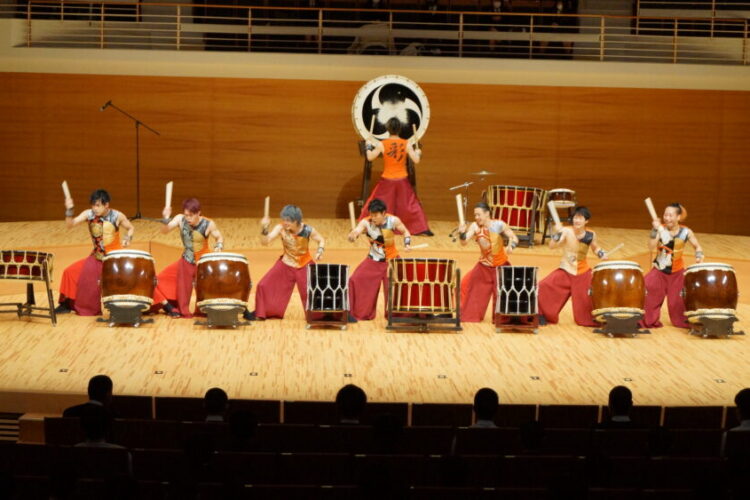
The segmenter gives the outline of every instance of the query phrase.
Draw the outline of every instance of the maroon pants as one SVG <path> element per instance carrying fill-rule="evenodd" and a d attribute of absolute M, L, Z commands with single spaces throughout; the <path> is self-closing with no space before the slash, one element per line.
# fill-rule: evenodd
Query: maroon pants
<path fill-rule="evenodd" d="M 64 270 L 61 282 L 59 302 L 69 300 L 73 309 L 79 316 L 96 316 L 102 314 L 101 305 L 101 281 L 103 263 L 92 254 L 85 259 L 73 263 Z"/>
<path fill-rule="evenodd" d="M 388 286 L 387 275 L 388 265 L 386 261 L 379 262 L 369 258 L 365 258 L 360 264 L 349 279 L 349 284 L 350 310 L 353 317 L 358 320 L 371 320 L 375 318 L 376 313 L 377 301 L 381 285 L 382 285 L 384 296 L 384 303 L 387 303 L 388 297 Z"/>
<path fill-rule="evenodd" d="M 589 270 L 579 275 L 572 275 L 562 269 L 556 269 L 539 283 L 538 300 L 539 310 L 549 324 L 556 324 L 559 320 L 559 313 L 569 298 L 572 298 L 573 314 L 575 323 L 581 326 L 595 327 L 600 325 L 592 318 L 592 302 L 589 293 L 593 272 Z"/>
<path fill-rule="evenodd" d="M 283 318 L 294 288 L 296 284 L 304 310 L 307 296 L 307 265 L 300 268 L 292 267 L 286 264 L 279 258 L 275 264 L 258 283 L 256 291 L 255 313 L 256 317 L 267 319 L 276 318 L 281 319 Z"/>
<path fill-rule="evenodd" d="M 484 318 L 491 297 L 492 299 L 492 310 L 494 313 L 497 296 L 497 268 L 477 263 L 472 270 L 467 273 L 462 279 L 461 284 L 461 310 L 460 314 L 462 322 L 481 322 Z M 509 261 L 501 265 L 510 265 Z"/>
<path fill-rule="evenodd" d="M 407 178 L 401 179 L 381 179 L 375 187 L 366 202 L 360 215 L 360 220 L 369 215 L 368 206 L 370 201 L 376 198 L 380 199 L 386 204 L 387 212 L 399 217 L 411 234 L 418 234 L 429 230 L 428 223 L 420 202 Z"/>
<path fill-rule="evenodd" d="M 644 318 L 641 322 L 641 326 L 649 328 L 658 328 L 664 326 L 660 320 L 661 308 L 666 297 L 668 304 L 668 309 L 671 322 L 674 326 L 682 328 L 691 328 L 684 315 L 685 309 L 684 301 L 681 294 L 684 284 L 684 269 L 671 274 L 667 274 L 653 267 L 644 278 L 646 290 Z"/>

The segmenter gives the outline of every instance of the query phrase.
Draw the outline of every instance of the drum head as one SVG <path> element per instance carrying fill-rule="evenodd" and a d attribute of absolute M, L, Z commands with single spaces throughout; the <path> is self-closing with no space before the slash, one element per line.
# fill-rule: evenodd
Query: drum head
<path fill-rule="evenodd" d="M 120 258 L 142 258 L 146 259 L 153 260 L 153 259 L 150 253 L 145 251 L 132 249 L 121 249 L 115 250 L 109 252 L 104 256 L 103 260 L 113 259 Z"/>
<path fill-rule="evenodd" d="M 694 264 L 687 267 L 685 272 L 689 273 L 701 271 L 722 271 L 734 273 L 734 269 L 732 265 L 721 263 L 701 263 L 699 264 Z"/>
<path fill-rule="evenodd" d="M 244 255 L 236 253 L 226 252 L 212 252 L 204 254 L 199 260 L 198 263 L 199 264 L 206 262 L 218 261 L 220 260 L 233 261 L 247 263 L 248 261 Z"/>
<path fill-rule="evenodd" d="M 606 270 L 627 269 L 633 269 L 638 270 L 642 272 L 640 265 L 636 262 L 632 261 L 606 261 L 598 264 L 594 266 L 593 270 L 594 272 Z"/>

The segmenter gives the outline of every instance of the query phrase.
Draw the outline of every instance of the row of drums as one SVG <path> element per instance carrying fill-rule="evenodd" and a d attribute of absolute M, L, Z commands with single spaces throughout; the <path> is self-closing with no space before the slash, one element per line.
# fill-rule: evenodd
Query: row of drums
<path fill-rule="evenodd" d="M 643 315 L 646 293 L 646 289 L 642 270 L 637 263 L 629 261 L 608 261 L 594 266 L 590 291 L 592 302 L 593 315 L 599 322 L 607 315 L 623 318 Z M 738 295 L 737 281 L 733 267 L 727 264 L 717 263 L 703 263 L 690 266 L 686 269 L 682 294 L 685 302 L 685 313 L 689 322 L 700 323 L 701 318 L 711 318 L 718 319 L 731 317 L 736 314 Z M 537 268 L 509 266 L 498 268 L 498 302 L 496 312 L 500 314 L 522 315 L 537 314 Z"/>

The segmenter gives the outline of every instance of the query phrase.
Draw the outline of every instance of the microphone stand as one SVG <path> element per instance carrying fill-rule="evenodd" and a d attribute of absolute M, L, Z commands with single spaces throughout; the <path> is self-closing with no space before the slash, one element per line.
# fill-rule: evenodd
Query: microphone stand
<path fill-rule="evenodd" d="M 469 190 L 469 186 L 473 184 L 473 181 L 467 181 L 463 183 L 449 188 L 447 190 L 452 191 L 463 188 L 464 189 L 464 193 L 462 197 L 462 201 L 464 214 L 466 214 L 467 207 L 468 201 Z M 449 235 L 454 243 L 456 242 L 457 234 L 459 230 L 458 226 L 453 229 Z"/>
<path fill-rule="evenodd" d="M 136 212 L 134 216 L 129 218 L 132 220 L 142 219 L 140 203 L 140 126 L 144 127 L 159 137 L 160 133 L 138 119 L 117 106 L 110 100 L 101 107 L 99 111 L 104 111 L 108 106 L 113 108 L 134 122 L 136 134 Z"/>

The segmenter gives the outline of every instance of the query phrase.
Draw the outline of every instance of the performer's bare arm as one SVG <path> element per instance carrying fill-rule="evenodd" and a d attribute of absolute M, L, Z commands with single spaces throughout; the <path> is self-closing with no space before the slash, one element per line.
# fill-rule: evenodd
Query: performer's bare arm
<path fill-rule="evenodd" d="M 472 222 L 468 227 L 468 229 L 466 228 L 466 224 L 459 226 L 459 233 L 465 235 L 465 237 L 460 239 L 462 246 L 467 246 L 468 242 L 474 235 L 478 231 L 478 227 L 476 222 Z"/>
<path fill-rule="evenodd" d="M 315 260 L 318 261 L 322 258 L 323 253 L 325 249 L 325 241 L 321 234 L 317 230 L 313 229 L 310 235 L 310 239 L 318 243 L 318 247 L 315 256 Z"/>
<path fill-rule="evenodd" d="M 368 146 L 373 146 L 372 148 L 368 147 L 366 151 L 366 156 L 368 161 L 374 161 L 378 156 L 384 152 L 384 149 L 381 141 L 368 142 L 365 144 Z"/>
<path fill-rule="evenodd" d="M 122 241 L 122 245 L 126 247 L 131 243 L 133 237 L 134 231 L 134 227 L 132 224 L 124 214 L 120 213 L 117 222 L 119 227 L 126 229 L 127 232 L 125 236 Z"/>
<path fill-rule="evenodd" d="M 178 214 L 171 220 L 167 224 L 163 224 L 159 231 L 163 234 L 166 234 L 178 227 L 182 222 L 184 215 L 182 214 Z M 165 207 L 162 214 L 164 220 L 169 220 L 171 213 L 171 207 Z"/>
<path fill-rule="evenodd" d="M 694 233 L 690 229 L 688 236 L 688 240 L 695 249 L 695 260 L 697 264 L 703 262 L 704 258 L 703 250 Z"/>
<path fill-rule="evenodd" d="M 566 228 L 559 224 L 553 224 L 553 233 L 550 239 L 548 244 L 549 248 L 556 248 L 564 244 L 567 235 Z"/>
<path fill-rule="evenodd" d="M 214 221 L 211 221 L 207 229 L 210 236 L 215 238 L 214 251 L 219 251 L 223 250 L 223 246 L 224 242 L 223 237 Z"/>
<path fill-rule="evenodd" d="M 360 235 L 365 231 L 368 223 L 367 219 L 362 219 L 352 231 L 348 235 L 348 240 L 353 243 L 358 237 Z"/>
<path fill-rule="evenodd" d="M 80 213 L 78 216 L 74 217 L 71 215 L 69 216 L 66 214 L 71 213 L 72 215 L 72 210 L 74 207 L 74 203 L 72 198 L 66 198 L 65 201 L 66 215 L 65 220 L 67 228 L 70 228 L 82 222 L 86 221 L 90 212 L 90 209 L 87 209 Z"/>
<path fill-rule="evenodd" d="M 402 233 L 404 237 L 404 243 L 406 251 L 411 251 L 411 234 L 403 223 L 399 218 L 394 216 L 395 221 L 394 228 L 398 231 Z"/>
<path fill-rule="evenodd" d="M 412 160 L 414 164 L 418 164 L 421 159 L 421 149 L 418 149 L 413 142 L 410 141 L 407 146 L 407 152 L 409 156 Z"/>
<path fill-rule="evenodd" d="M 507 237 L 509 242 L 508 247 L 506 247 L 506 253 L 509 254 L 518 246 L 519 241 L 517 237 L 512 230 L 508 224 L 504 224 L 503 234 Z"/>
<path fill-rule="evenodd" d="M 278 237 L 282 229 L 282 224 L 278 224 L 266 235 L 261 235 L 261 244 L 265 246 L 269 245 L 276 237 Z"/>
<path fill-rule="evenodd" d="M 660 237 L 660 232 L 662 231 L 662 227 L 661 222 L 657 219 L 652 220 L 652 230 L 650 234 L 648 245 L 650 252 L 654 252 L 657 248 Z"/>
<path fill-rule="evenodd" d="M 604 249 L 599 246 L 596 238 L 596 234 L 594 233 L 590 244 L 590 248 L 593 253 L 601 260 L 605 260 L 608 258 L 607 253 Z"/>

